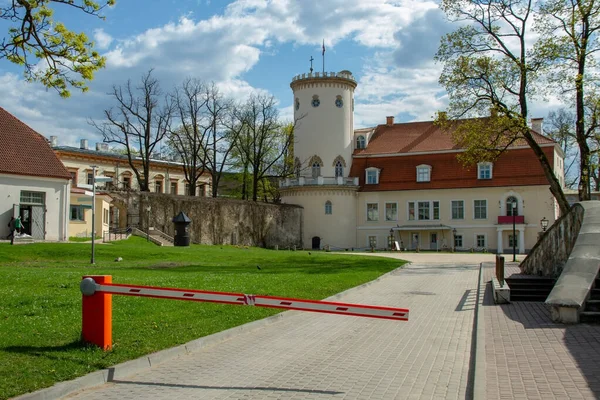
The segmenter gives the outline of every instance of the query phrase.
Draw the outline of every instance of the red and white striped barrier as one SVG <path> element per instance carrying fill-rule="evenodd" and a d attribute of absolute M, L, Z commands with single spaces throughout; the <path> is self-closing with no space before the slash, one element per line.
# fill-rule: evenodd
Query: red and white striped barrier
<path fill-rule="evenodd" d="M 112 321 L 111 294 L 193 301 L 254 306 L 354 316 L 404 321 L 408 321 L 409 310 L 400 308 L 364 305 L 324 301 L 320 301 L 236 293 L 216 292 L 195 290 L 119 284 L 112 283 L 112 276 L 90 276 L 83 279 L 80 286 L 83 295 L 83 324 L 82 335 L 84 340 L 95 344 L 105 349 L 110 349 L 112 345 Z M 98 338 L 98 332 L 103 332 L 103 337 Z M 106 337 L 106 331 L 110 331 L 110 337 Z M 99 313 L 97 308 L 103 308 L 103 312 Z M 90 317 L 93 313 L 94 318 Z"/>

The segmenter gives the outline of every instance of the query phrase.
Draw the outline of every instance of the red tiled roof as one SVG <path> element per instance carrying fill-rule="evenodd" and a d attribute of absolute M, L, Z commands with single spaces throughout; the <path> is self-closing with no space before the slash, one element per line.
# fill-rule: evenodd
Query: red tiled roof
<path fill-rule="evenodd" d="M 70 174 L 62 163 L 55 154 L 44 137 L 8 112 L 0 106 L 0 173 L 33 176 L 70 179 Z"/>
<path fill-rule="evenodd" d="M 468 188 L 543 185 L 549 185 L 544 172 L 532 149 L 528 148 L 509 149 L 493 163 L 493 179 L 485 180 L 477 179 L 477 165 L 468 168 L 462 165 L 455 156 L 459 154 L 454 152 L 427 154 L 415 154 L 396 157 L 384 156 L 380 157 L 376 156 L 353 159 L 350 175 L 359 177 L 360 191 L 383 191 Z M 432 166 L 430 182 L 416 182 L 416 167 L 423 164 Z M 365 185 L 365 169 L 371 167 L 380 168 L 379 183 L 375 185 Z M 554 147 L 544 147 L 543 150 L 552 165 L 554 161 Z"/>
<path fill-rule="evenodd" d="M 459 146 L 452 142 L 451 132 L 442 129 L 434 124 L 432 120 L 423 122 L 416 122 L 395 124 L 390 126 L 386 125 L 381 125 L 377 126 L 365 149 L 356 150 L 353 155 L 374 155 L 431 152 L 451 150 L 460 150 Z M 531 131 L 538 144 L 552 144 L 555 142 L 550 139 L 533 131 Z M 525 140 L 519 140 L 512 146 L 526 146 Z M 362 132 L 364 129 L 356 130 Z"/>

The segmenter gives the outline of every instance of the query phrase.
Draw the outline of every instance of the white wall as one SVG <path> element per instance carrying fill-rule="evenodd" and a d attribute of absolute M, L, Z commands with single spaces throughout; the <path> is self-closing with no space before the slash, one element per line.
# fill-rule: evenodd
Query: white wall
<path fill-rule="evenodd" d="M 0 236 L 4 238 L 9 234 L 9 229 L 7 225 L 13 213 L 13 204 L 20 204 L 20 191 L 45 192 L 45 206 L 46 210 L 45 219 L 45 240 L 54 241 L 62 241 L 68 239 L 68 225 L 69 197 L 70 185 L 69 181 L 55 178 L 48 178 L 34 177 L 0 174 Z"/>
<path fill-rule="evenodd" d="M 347 178 L 351 164 L 353 129 L 353 103 L 355 82 L 342 78 L 314 78 L 297 79 L 292 85 L 294 92 L 294 105 L 296 124 L 294 149 L 295 157 L 299 158 L 302 163 L 302 176 L 311 176 L 311 167 L 308 163 L 313 155 L 319 156 L 324 164 L 321 168 L 321 176 L 328 177 L 336 176 L 333 164 L 336 157 L 340 155 L 344 158 L 346 165 L 343 175 Z M 319 96 L 320 103 L 319 107 L 312 107 L 313 95 Z M 337 95 L 342 96 L 343 106 L 339 109 L 335 103 Z M 300 106 L 296 110 L 296 98 Z"/>

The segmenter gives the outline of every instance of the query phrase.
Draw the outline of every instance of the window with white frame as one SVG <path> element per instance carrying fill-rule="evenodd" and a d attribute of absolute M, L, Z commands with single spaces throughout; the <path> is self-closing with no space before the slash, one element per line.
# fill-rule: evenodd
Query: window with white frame
<path fill-rule="evenodd" d="M 326 201 L 325 206 L 325 214 L 330 215 L 332 214 L 332 205 L 331 201 Z"/>
<path fill-rule="evenodd" d="M 88 185 L 92 185 L 94 180 L 94 177 L 93 172 L 88 172 L 87 175 L 87 183 Z"/>
<path fill-rule="evenodd" d="M 518 205 L 518 201 L 516 197 L 514 196 L 509 196 L 506 200 L 506 215 L 509 216 L 518 216 L 519 214 Z M 514 205 L 514 211 L 513 208 L 513 203 Z"/>
<path fill-rule="evenodd" d="M 417 166 L 417 182 L 429 182 L 431 179 L 431 171 L 432 167 L 428 165 L 421 165 Z"/>
<path fill-rule="evenodd" d="M 75 221 L 85 221 L 85 210 L 83 206 L 79 205 L 71 205 L 70 208 L 70 220 Z"/>
<path fill-rule="evenodd" d="M 393 202 L 394 203 L 385 203 L 385 217 L 386 221 L 396 221 L 398 220 L 398 216 L 397 203 Z"/>
<path fill-rule="evenodd" d="M 45 192 L 24 191 L 20 191 L 20 203 L 25 204 L 31 204 L 44 205 L 45 203 Z"/>
<path fill-rule="evenodd" d="M 478 163 L 478 179 L 484 180 L 487 179 L 492 179 L 492 163 L 488 162 L 481 162 L 483 163 Z"/>
<path fill-rule="evenodd" d="M 376 248 L 377 246 L 377 236 L 368 236 L 368 243 L 370 248 Z"/>
<path fill-rule="evenodd" d="M 316 178 L 315 179 L 320 176 L 320 164 L 316 162 L 312 164 L 312 178 Z"/>
<path fill-rule="evenodd" d="M 455 235 L 454 238 L 454 247 L 457 248 L 462 248 L 463 246 L 463 236 L 461 235 Z"/>
<path fill-rule="evenodd" d="M 462 200 L 456 200 L 451 202 L 452 211 L 452 215 L 451 218 L 454 219 L 464 219 L 464 201 Z"/>
<path fill-rule="evenodd" d="M 474 200 L 474 219 L 487 219 L 487 200 Z"/>
<path fill-rule="evenodd" d="M 377 221 L 379 220 L 378 207 L 378 203 L 367 203 L 367 221 Z"/>
<path fill-rule="evenodd" d="M 357 137 L 356 142 L 356 148 L 359 149 L 364 149 L 365 147 L 365 142 L 366 144 L 365 137 L 361 135 Z"/>
<path fill-rule="evenodd" d="M 381 171 L 377 168 L 367 168 L 366 171 L 366 184 L 378 184 L 379 178 L 379 171 Z"/>
<path fill-rule="evenodd" d="M 335 165 L 335 177 L 342 177 L 343 175 L 343 166 L 341 161 L 337 161 Z"/>
<path fill-rule="evenodd" d="M 482 234 L 477 234 L 476 237 L 476 247 L 481 248 L 485 248 L 486 246 L 486 236 Z"/>
<path fill-rule="evenodd" d="M 417 202 L 408 202 L 408 220 L 440 220 L 440 201 L 419 201 Z"/>
<path fill-rule="evenodd" d="M 439 220 L 440 218 L 440 205 L 439 201 L 434 201 L 432 202 L 433 214 L 433 220 Z"/>
<path fill-rule="evenodd" d="M 429 220 L 430 218 L 430 202 L 426 201 L 428 202 L 419 202 L 417 203 L 418 207 L 418 219 L 421 220 Z"/>

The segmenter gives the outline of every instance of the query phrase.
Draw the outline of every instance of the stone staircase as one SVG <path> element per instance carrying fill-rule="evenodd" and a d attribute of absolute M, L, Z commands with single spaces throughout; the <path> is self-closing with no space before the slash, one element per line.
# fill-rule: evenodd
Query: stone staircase
<path fill-rule="evenodd" d="M 132 234 L 138 236 L 145 238 L 160 246 L 174 246 L 174 238 L 150 226 L 149 231 L 149 236 L 143 231 L 137 228 L 132 228 Z"/>
<path fill-rule="evenodd" d="M 154 243 L 158 244 L 161 246 L 174 246 L 174 239 L 163 232 L 151 227 L 149 230 L 150 238 L 154 239 Z"/>
<path fill-rule="evenodd" d="M 589 299 L 586 301 L 584 310 L 580 314 L 580 322 L 591 323 L 600 323 L 600 275 L 595 278 L 594 286 L 591 290 Z"/>
<path fill-rule="evenodd" d="M 538 277 L 530 275 L 526 276 L 514 276 L 506 279 L 506 282 L 510 288 L 510 301 L 544 302 L 552 290 L 556 281 L 555 279 L 550 278 Z"/>

